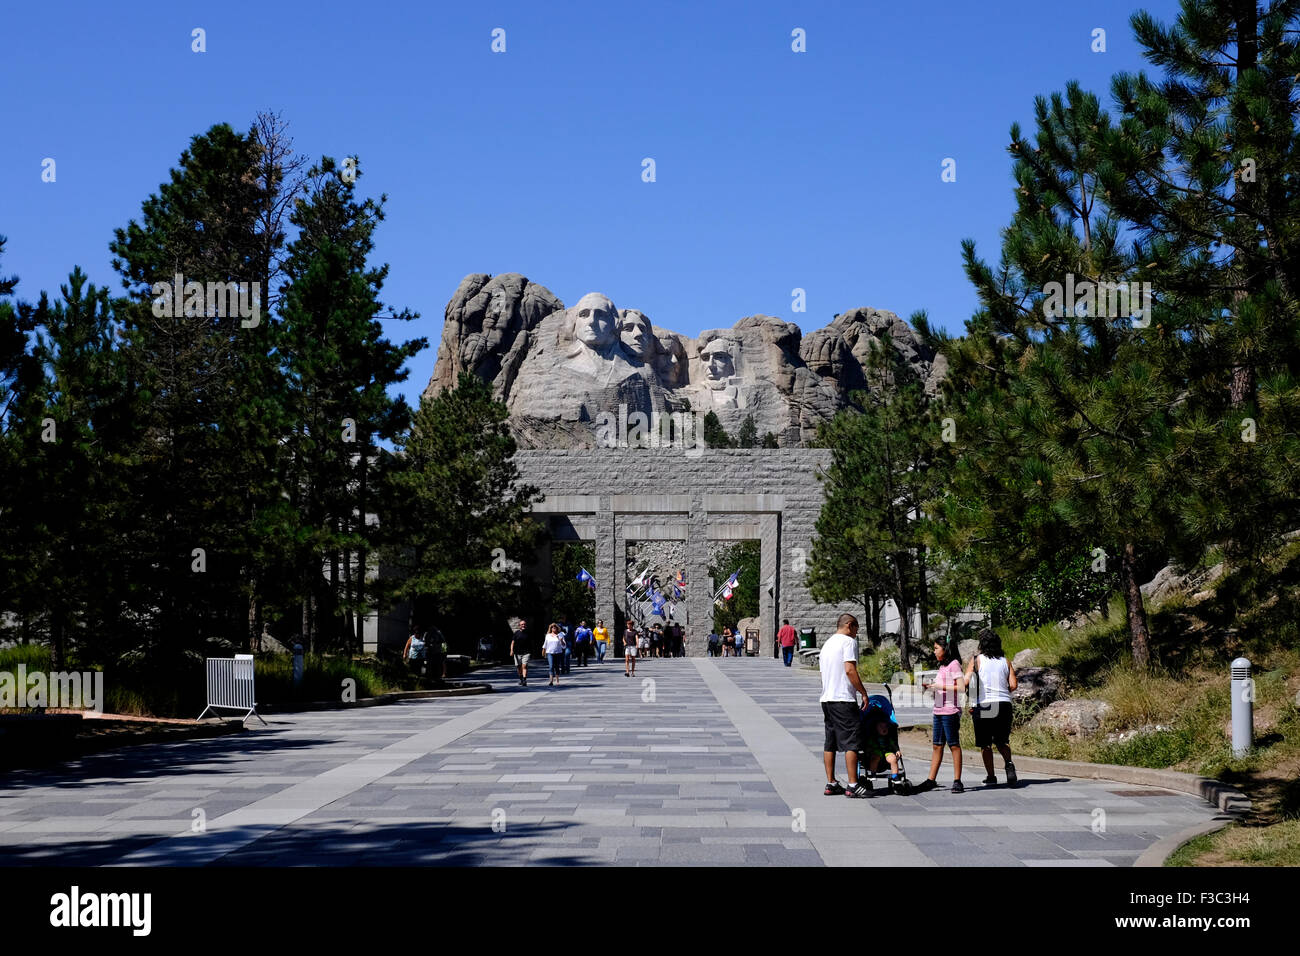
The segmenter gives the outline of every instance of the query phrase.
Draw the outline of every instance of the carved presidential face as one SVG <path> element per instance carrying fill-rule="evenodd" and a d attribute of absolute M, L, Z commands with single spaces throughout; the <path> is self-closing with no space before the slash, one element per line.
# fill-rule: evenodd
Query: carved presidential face
<path fill-rule="evenodd" d="M 620 324 L 620 340 L 629 353 L 643 360 L 648 359 L 651 355 L 655 338 L 650 320 L 642 313 L 636 310 L 630 310 L 623 315 Z"/>
<path fill-rule="evenodd" d="M 736 375 L 736 357 L 737 347 L 734 341 L 718 337 L 707 343 L 700 349 L 699 358 L 704 367 L 705 384 L 712 389 L 719 389 L 725 387 L 730 379 Z"/>
<path fill-rule="evenodd" d="M 570 311 L 573 337 L 590 349 L 601 350 L 613 344 L 618 338 L 618 315 L 613 303 L 606 297 L 598 293 L 588 293 Z"/>

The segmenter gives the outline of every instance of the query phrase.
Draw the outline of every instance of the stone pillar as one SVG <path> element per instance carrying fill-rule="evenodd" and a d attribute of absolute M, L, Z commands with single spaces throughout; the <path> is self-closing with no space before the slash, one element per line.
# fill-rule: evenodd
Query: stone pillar
<path fill-rule="evenodd" d="M 686 656 L 705 656 L 707 652 L 707 637 L 712 625 L 712 592 L 709 588 L 708 570 L 709 554 L 709 515 L 704 511 L 702 495 L 692 495 L 691 508 L 687 521 L 686 553 L 687 557 L 687 588 L 688 624 L 686 628 L 685 649 Z"/>
<path fill-rule="evenodd" d="M 622 594 L 623 571 L 617 565 L 617 556 L 615 530 L 615 518 L 610 506 L 610 497 L 602 495 L 600 499 L 602 510 L 595 515 L 595 567 L 591 569 L 597 583 L 596 606 L 596 618 L 604 620 L 612 636 L 615 626 L 615 608 Z M 622 644 L 617 644 L 609 649 L 611 653 Z M 617 639 L 621 643 L 621 634 Z"/>
<path fill-rule="evenodd" d="M 780 546 L 779 515 L 768 513 L 760 516 L 760 533 L 761 555 L 759 604 L 760 654 L 769 653 L 775 644 L 779 621 L 780 567 L 781 563 Z"/>
<path fill-rule="evenodd" d="M 626 515 L 614 515 L 612 539 L 614 571 L 613 575 L 614 585 L 612 592 L 614 602 L 623 617 L 622 627 L 618 629 L 617 645 L 621 659 L 623 646 L 623 631 L 629 620 L 626 613 L 626 597 L 628 574 L 627 562 Z"/>

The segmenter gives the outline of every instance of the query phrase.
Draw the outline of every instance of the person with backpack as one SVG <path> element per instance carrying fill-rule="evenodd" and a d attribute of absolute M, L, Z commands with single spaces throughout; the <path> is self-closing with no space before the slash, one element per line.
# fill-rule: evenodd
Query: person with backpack
<path fill-rule="evenodd" d="M 714 629 L 709 634 L 707 640 L 708 656 L 715 657 L 720 656 L 721 652 L 721 639 Z"/>
<path fill-rule="evenodd" d="M 968 687 L 973 678 L 976 684 L 976 705 L 971 707 L 976 743 L 979 747 L 987 775 L 983 782 L 987 785 L 997 785 L 992 752 L 995 745 L 1003 758 L 1008 786 L 1014 786 L 1018 780 L 1009 745 L 1009 738 L 1012 720 L 1011 692 L 1018 686 L 1013 666 L 1006 658 L 1002 648 L 1000 637 L 988 627 L 979 632 L 979 651 L 966 666 L 964 678 Z"/>

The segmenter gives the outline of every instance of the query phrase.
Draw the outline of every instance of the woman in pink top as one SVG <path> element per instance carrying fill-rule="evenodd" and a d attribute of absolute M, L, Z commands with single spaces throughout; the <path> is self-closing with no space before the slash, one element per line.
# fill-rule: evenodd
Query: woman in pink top
<path fill-rule="evenodd" d="M 923 686 L 935 691 L 932 730 L 932 756 L 929 777 L 917 787 L 918 793 L 936 788 L 936 777 L 942 762 L 944 744 L 951 748 L 954 767 L 953 793 L 964 793 L 964 786 L 961 780 L 962 764 L 962 753 L 960 745 L 960 711 L 958 695 L 965 690 L 965 681 L 955 639 L 941 640 L 934 642 L 935 655 L 940 667 L 935 681 Z"/>

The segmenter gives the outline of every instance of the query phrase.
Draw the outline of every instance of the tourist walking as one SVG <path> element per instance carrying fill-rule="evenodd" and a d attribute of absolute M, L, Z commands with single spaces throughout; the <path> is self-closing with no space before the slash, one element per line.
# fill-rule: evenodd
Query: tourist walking
<path fill-rule="evenodd" d="M 593 634 L 595 642 L 597 655 L 597 663 L 600 664 L 604 662 L 607 651 L 610 636 L 608 629 L 604 627 L 603 619 L 597 619 L 595 628 Z"/>
<path fill-rule="evenodd" d="M 409 637 L 403 649 L 402 656 L 407 663 L 412 673 L 419 677 L 425 666 L 427 654 L 427 645 L 421 630 L 416 628 Z"/>
<path fill-rule="evenodd" d="M 582 620 L 574 634 L 575 652 L 579 660 L 579 666 L 586 667 L 590 656 L 593 638 L 593 633 L 586 625 L 586 621 Z"/>
<path fill-rule="evenodd" d="M 543 646 L 543 651 L 547 656 L 549 664 L 550 679 L 549 686 L 558 686 L 558 678 L 562 672 L 566 642 L 558 623 L 552 623 L 548 629 Z"/>
<path fill-rule="evenodd" d="M 673 626 L 674 632 L 673 642 L 674 644 L 674 656 L 679 658 L 684 656 L 684 629 L 680 623 L 674 622 Z"/>
<path fill-rule="evenodd" d="M 626 630 L 624 638 L 625 676 L 629 677 L 634 674 L 638 647 L 638 636 L 635 627 L 629 623 Z"/>
<path fill-rule="evenodd" d="M 708 656 L 713 657 L 717 657 L 721 655 L 721 639 L 714 629 L 709 634 L 707 640 Z"/>
<path fill-rule="evenodd" d="M 1017 681 L 1013 666 L 1006 658 L 1002 648 L 1000 637 L 989 628 L 980 631 L 978 654 L 966 665 L 965 680 L 968 687 L 973 678 L 976 685 L 976 704 L 971 708 L 976 744 L 981 750 L 981 755 L 987 774 L 983 782 L 987 785 L 996 785 L 997 779 L 994 772 L 993 749 L 996 746 L 1003 759 L 1008 785 L 1015 785 L 1018 780 L 1009 745 L 1009 739 L 1012 720 L 1012 706 L 1010 692 L 1016 689 Z"/>
<path fill-rule="evenodd" d="M 791 667 L 798 634 L 788 619 L 784 619 L 777 636 L 783 659 L 784 666 Z"/>
<path fill-rule="evenodd" d="M 510 653 L 514 659 L 520 686 L 526 686 L 527 678 L 527 669 L 530 658 L 530 643 L 528 638 L 525 620 L 521 619 L 512 635 Z"/>
<path fill-rule="evenodd" d="M 570 671 L 573 649 L 573 645 L 571 629 L 567 622 L 567 616 L 561 615 L 558 622 L 559 631 L 565 642 L 564 651 L 562 657 L 562 673 L 568 675 Z"/>
<path fill-rule="evenodd" d="M 649 633 L 648 629 L 642 629 L 638 634 L 637 646 L 639 651 L 639 656 L 643 658 L 648 656 L 649 646 Z"/>
<path fill-rule="evenodd" d="M 821 648 L 819 662 L 822 689 L 821 702 L 824 721 L 824 767 L 827 780 L 823 795 L 831 796 L 842 794 L 851 798 L 864 798 L 871 796 L 871 789 L 858 781 L 858 753 L 861 748 L 860 713 L 855 692 L 868 696 L 857 670 L 858 653 L 857 636 L 859 625 L 852 613 L 839 615 L 836 631 Z M 835 777 L 836 752 L 844 752 L 848 786 L 840 784 Z"/>
<path fill-rule="evenodd" d="M 934 690 L 932 730 L 932 753 L 929 777 L 917 787 L 919 793 L 937 787 L 936 778 L 942 762 L 945 744 L 951 749 L 954 771 L 953 793 L 964 793 L 964 786 L 961 780 L 962 766 L 962 752 L 960 744 L 960 716 L 959 695 L 966 688 L 956 639 L 950 638 L 934 641 L 934 651 L 939 667 L 935 680 L 922 688 Z"/>

